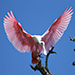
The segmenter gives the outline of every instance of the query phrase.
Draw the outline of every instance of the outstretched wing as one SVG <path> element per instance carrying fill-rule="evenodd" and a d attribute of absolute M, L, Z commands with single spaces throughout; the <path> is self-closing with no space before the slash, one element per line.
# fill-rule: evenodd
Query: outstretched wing
<path fill-rule="evenodd" d="M 46 42 L 45 43 L 45 46 L 47 51 L 52 48 L 52 45 L 53 47 L 55 43 L 60 39 L 67 27 L 71 19 L 71 17 L 73 13 L 73 11 L 72 13 L 73 9 L 71 9 L 71 6 L 68 10 L 68 7 L 67 7 L 63 14 L 57 19 L 56 19 L 46 32 L 42 35 L 42 41 Z"/>
<path fill-rule="evenodd" d="M 5 15 L 4 20 L 4 25 L 5 31 L 7 34 L 7 36 L 9 40 L 14 46 L 15 48 L 21 52 L 27 52 L 25 51 L 29 52 L 29 50 L 32 51 L 34 46 L 35 46 L 35 43 L 31 35 L 24 31 L 20 23 L 18 23 L 13 14 L 11 10 L 9 14 L 9 12 L 7 13 L 8 15 L 9 16 Z M 11 14 L 10 15 L 10 13 L 11 13 Z M 6 18 L 5 19 L 5 17 L 6 17 Z"/>

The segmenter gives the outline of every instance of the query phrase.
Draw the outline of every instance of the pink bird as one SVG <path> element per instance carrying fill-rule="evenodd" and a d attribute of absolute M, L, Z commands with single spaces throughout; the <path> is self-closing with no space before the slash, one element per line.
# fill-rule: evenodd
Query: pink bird
<path fill-rule="evenodd" d="M 71 6 L 68 10 L 68 7 L 67 7 L 63 14 L 57 19 L 53 22 L 53 23 L 43 35 L 32 35 L 27 33 L 22 27 L 20 23 L 18 23 L 13 14 L 11 10 L 9 14 L 9 12 L 7 12 L 8 16 L 6 15 L 5 14 L 4 21 L 4 25 L 5 31 L 9 40 L 17 50 L 23 53 L 27 51 L 27 52 L 31 51 L 32 55 L 32 64 L 36 64 L 37 62 L 37 58 L 39 55 L 39 53 L 45 53 L 43 54 L 47 55 L 47 53 L 52 47 L 53 46 L 54 46 L 56 42 L 60 39 L 67 27 L 71 19 L 71 17 L 73 13 L 73 11 L 72 13 L 73 9 L 71 9 Z"/>

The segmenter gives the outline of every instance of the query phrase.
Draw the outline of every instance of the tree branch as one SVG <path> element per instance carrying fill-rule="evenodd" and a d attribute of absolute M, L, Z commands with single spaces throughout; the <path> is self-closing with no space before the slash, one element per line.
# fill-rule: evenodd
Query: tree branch
<path fill-rule="evenodd" d="M 75 42 L 75 38 L 74 35 L 72 39 L 70 35 L 69 37 L 71 42 L 72 41 Z M 75 66 L 75 61 L 71 64 L 74 66 Z M 74 50 L 75 52 L 75 49 Z"/>
<path fill-rule="evenodd" d="M 75 61 L 71 64 L 74 66 L 75 66 Z"/>
<path fill-rule="evenodd" d="M 45 66 L 47 69 L 48 65 L 48 58 L 51 53 L 53 54 L 54 53 L 58 54 L 56 53 L 58 52 L 53 52 L 54 47 L 52 47 L 51 51 L 50 49 L 46 57 L 46 62 Z"/>
<path fill-rule="evenodd" d="M 50 49 L 46 57 L 45 68 L 44 66 L 41 62 L 40 57 L 37 58 L 38 64 L 35 66 L 30 65 L 30 66 L 34 71 L 39 70 L 40 71 L 42 75 L 54 75 L 49 71 L 48 66 L 48 58 L 51 53 L 55 53 L 57 52 L 53 52 L 54 47 L 52 47 L 51 51 Z"/>
<path fill-rule="evenodd" d="M 70 41 L 74 41 L 75 43 L 75 38 L 74 35 L 72 39 L 71 36 L 69 36 L 70 40 Z"/>

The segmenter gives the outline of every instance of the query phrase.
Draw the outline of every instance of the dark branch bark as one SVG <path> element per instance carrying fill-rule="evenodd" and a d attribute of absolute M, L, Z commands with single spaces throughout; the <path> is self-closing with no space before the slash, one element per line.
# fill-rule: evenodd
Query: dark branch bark
<path fill-rule="evenodd" d="M 70 41 L 74 41 L 75 43 L 75 40 L 74 35 L 72 39 L 71 36 L 69 36 L 70 40 Z"/>
<path fill-rule="evenodd" d="M 40 58 L 38 56 L 37 61 L 38 59 L 38 63 L 34 68 L 31 64 L 30 66 L 34 71 L 39 70 L 40 71 L 42 75 L 53 75 L 50 73 L 49 72 L 44 66 L 41 62 Z"/>
<path fill-rule="evenodd" d="M 54 47 L 52 47 L 51 51 L 50 49 L 46 57 L 46 61 L 45 66 L 47 69 L 48 65 L 48 58 L 51 53 L 56 53 L 58 52 L 53 52 Z"/>
<path fill-rule="evenodd" d="M 75 66 L 75 61 L 71 64 L 74 66 Z"/>
<path fill-rule="evenodd" d="M 39 70 L 40 71 L 42 75 L 53 75 L 48 69 L 48 58 L 51 53 L 55 53 L 57 52 L 53 52 L 54 46 L 48 53 L 46 57 L 45 68 L 44 66 L 41 62 L 40 57 L 37 58 L 38 63 L 35 67 L 31 65 L 30 66 L 34 71 Z"/>
<path fill-rule="evenodd" d="M 75 42 L 75 38 L 74 35 L 72 39 L 70 35 L 69 37 L 71 42 L 72 41 Z M 71 64 L 74 66 L 75 66 L 75 61 Z M 74 50 L 75 52 L 75 49 Z"/>

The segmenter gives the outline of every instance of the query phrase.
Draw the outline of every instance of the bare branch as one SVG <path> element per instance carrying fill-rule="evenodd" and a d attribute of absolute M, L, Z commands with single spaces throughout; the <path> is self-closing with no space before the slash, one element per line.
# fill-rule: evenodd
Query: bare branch
<path fill-rule="evenodd" d="M 71 64 L 74 66 L 75 66 L 75 61 Z"/>
<path fill-rule="evenodd" d="M 47 71 L 47 70 L 43 65 L 41 62 L 40 58 L 38 56 L 37 61 L 38 59 L 38 63 L 34 68 L 31 64 L 30 66 L 34 71 L 39 70 L 41 73 L 43 75 L 53 75 L 51 74 Z"/>
<path fill-rule="evenodd" d="M 70 41 L 74 41 L 75 43 L 75 38 L 74 35 L 72 39 L 71 36 L 69 36 L 70 40 Z"/>
<path fill-rule="evenodd" d="M 56 53 L 58 52 L 53 52 L 54 47 L 52 47 L 51 51 L 50 49 L 46 57 L 46 61 L 45 65 L 46 69 L 48 65 L 48 58 L 51 53 Z"/>
<path fill-rule="evenodd" d="M 52 54 L 57 52 L 53 52 L 54 47 L 52 47 L 51 51 L 50 49 L 46 57 L 45 68 L 44 66 L 41 62 L 39 55 L 37 59 L 38 62 L 36 66 L 34 66 L 30 65 L 30 66 L 34 71 L 39 70 L 40 71 L 42 75 L 54 75 L 49 71 L 48 66 L 48 58 L 51 53 L 52 53 Z"/>
<path fill-rule="evenodd" d="M 73 38 L 70 37 L 72 36 L 69 36 L 70 40 L 70 41 L 74 41 L 75 43 L 75 37 L 73 36 L 72 35 Z M 75 61 L 71 64 L 74 66 L 75 66 Z M 75 52 L 75 49 L 74 50 Z"/>

